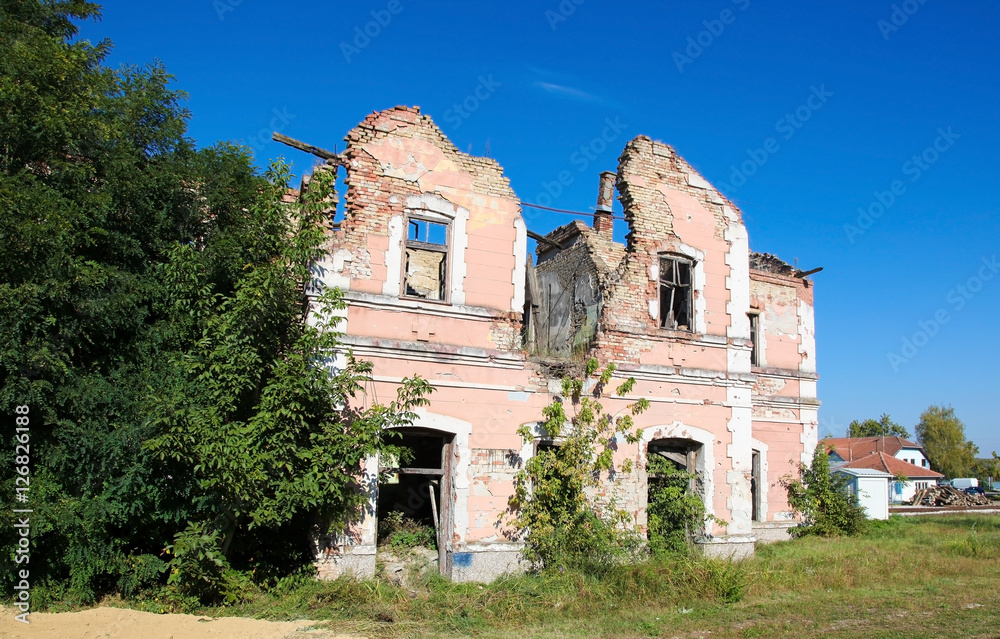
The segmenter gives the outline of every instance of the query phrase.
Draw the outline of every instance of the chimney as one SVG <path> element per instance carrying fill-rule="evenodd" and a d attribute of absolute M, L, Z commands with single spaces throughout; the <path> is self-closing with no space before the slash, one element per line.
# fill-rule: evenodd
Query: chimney
<path fill-rule="evenodd" d="M 596 209 L 594 216 L 593 225 L 594 230 L 600 233 L 610 236 L 613 231 L 613 226 L 612 207 L 614 195 L 614 188 L 616 180 L 616 172 L 607 171 L 600 174 L 600 183 Z"/>

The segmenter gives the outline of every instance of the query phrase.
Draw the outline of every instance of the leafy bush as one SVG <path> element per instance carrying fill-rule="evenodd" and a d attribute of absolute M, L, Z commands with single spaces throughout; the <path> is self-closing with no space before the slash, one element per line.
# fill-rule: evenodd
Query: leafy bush
<path fill-rule="evenodd" d="M 183 609 L 193 608 L 200 604 L 235 604 L 249 601 L 257 590 L 250 573 L 232 568 L 221 549 L 222 538 L 220 532 L 211 529 L 205 522 L 190 522 L 186 529 L 176 535 L 174 543 L 166 548 L 166 553 L 173 556 L 168 565 L 167 595 L 169 599 Z"/>
<path fill-rule="evenodd" d="M 608 415 L 599 401 L 614 372 L 614 365 L 610 364 L 598 374 L 599 363 L 592 359 L 587 362 L 583 379 L 563 378 L 563 394 L 543 410 L 545 435 L 556 445 L 539 450 L 515 477 L 515 493 L 510 499 L 509 510 L 516 535 L 524 536 L 525 542 L 523 553 L 526 559 L 540 568 L 578 569 L 588 573 L 602 573 L 625 559 L 634 557 L 641 547 L 641 540 L 632 527 L 630 515 L 617 507 L 613 496 L 599 499 L 591 494 L 609 472 L 632 472 L 631 464 L 627 462 L 616 470 L 613 463 L 617 436 L 634 445 L 641 439 L 641 431 L 634 428 L 632 417 L 648 408 L 648 400 L 641 399 L 630 406 L 624 415 Z M 628 394 L 636 381 L 630 377 L 615 390 L 618 396 Z M 533 442 L 535 433 L 523 426 L 519 431 L 526 443 Z M 597 381 L 589 397 L 584 394 L 586 381 Z M 564 401 L 573 407 L 572 418 L 566 414 Z"/>
<path fill-rule="evenodd" d="M 647 508 L 649 549 L 654 554 L 687 552 L 690 548 L 693 534 L 703 528 L 706 516 L 706 508 L 701 497 L 689 490 L 691 482 L 699 480 L 697 474 L 678 469 L 671 461 L 659 455 L 651 454 L 648 459 L 647 468 L 649 492 L 649 498 Z"/>
<path fill-rule="evenodd" d="M 420 547 L 432 549 L 437 549 L 434 527 L 422 524 L 398 511 L 392 511 L 380 519 L 378 526 L 378 544 L 387 546 L 399 550 L 405 550 Z"/>
<path fill-rule="evenodd" d="M 224 571 L 219 589 L 221 600 L 224 604 L 229 605 L 244 603 L 251 600 L 258 591 L 258 588 L 253 579 L 253 575 L 246 571 L 241 571 L 230 568 Z"/>
<path fill-rule="evenodd" d="M 813 534 L 823 536 L 854 535 L 864 532 L 867 528 L 866 516 L 856 497 L 849 494 L 847 487 L 847 480 L 843 475 L 830 473 L 829 456 L 824 444 L 820 443 L 816 449 L 810 466 L 800 465 L 801 479 L 794 479 L 789 476 L 782 478 L 791 507 L 804 516 L 803 524 L 791 530 L 792 534 L 798 536 Z"/>
<path fill-rule="evenodd" d="M 214 603 L 220 596 L 225 573 L 231 569 L 220 547 L 222 537 L 217 531 L 211 530 L 205 522 L 189 523 L 187 528 L 176 535 L 174 543 L 166 547 L 166 553 L 173 557 L 168 564 L 168 590 L 178 603 Z"/>
<path fill-rule="evenodd" d="M 124 573 L 119 580 L 118 587 L 120 594 L 125 597 L 133 597 L 145 590 L 159 586 L 162 574 L 168 570 L 168 564 L 158 557 L 150 554 L 145 554 L 129 558 L 130 571 Z"/>

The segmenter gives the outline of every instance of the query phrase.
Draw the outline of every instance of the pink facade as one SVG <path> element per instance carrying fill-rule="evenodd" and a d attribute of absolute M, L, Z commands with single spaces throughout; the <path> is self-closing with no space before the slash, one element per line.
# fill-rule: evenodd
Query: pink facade
<path fill-rule="evenodd" d="M 399 107 L 370 115 L 348 135 L 345 153 L 327 164 L 345 173 L 344 219 L 331 235 L 328 258 L 321 266 L 323 284 L 341 288 L 348 302 L 343 341 L 357 356 L 374 362 L 374 398 L 389 399 L 403 376 L 423 375 L 436 389 L 408 436 L 419 449 L 418 459 L 371 493 L 371 506 L 351 532 L 330 543 L 319 565 L 323 574 L 371 574 L 375 567 L 377 519 L 393 509 L 428 518 L 433 511 L 440 526 L 440 569 L 455 580 L 485 580 L 518 567 L 518 546 L 506 536 L 502 519 L 519 465 L 535 451 L 536 442 L 525 444 L 515 431 L 526 423 L 537 431 L 542 408 L 552 400 L 561 363 L 589 356 L 617 364 L 619 377 L 638 380 L 629 397 L 610 397 L 604 404 L 612 412 L 644 396 L 652 405 L 636 422 L 644 431 L 642 444 L 621 446 L 618 458 L 635 460 L 635 473 L 619 476 L 606 488 L 628 506 L 640 528 L 645 525 L 646 458 L 655 451 L 694 466 L 708 510 L 726 524 L 712 524 L 703 541 L 709 553 L 746 555 L 757 536 L 775 536 L 793 521 L 777 479 L 811 456 L 816 440 L 816 382 L 811 283 L 778 259 L 751 254 L 739 211 L 668 146 L 641 136 L 627 143 L 616 174 L 603 175 L 601 209 L 610 209 L 606 196 L 616 187 L 630 231 L 627 247 L 612 242 L 610 217 L 598 215 L 594 229 L 579 222 L 556 230 L 538 245 L 537 266 L 529 258 L 521 204 L 495 160 L 464 155 L 419 110 Z M 372 480 L 376 466 L 394 467 L 394 460 L 371 459 Z"/>

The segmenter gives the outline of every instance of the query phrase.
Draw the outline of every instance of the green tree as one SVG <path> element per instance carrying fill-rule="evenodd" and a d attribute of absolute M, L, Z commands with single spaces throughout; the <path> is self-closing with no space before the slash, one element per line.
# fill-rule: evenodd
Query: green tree
<path fill-rule="evenodd" d="M 865 529 L 866 521 L 864 510 L 858 503 L 856 498 L 848 493 L 846 476 L 830 472 L 829 453 L 822 441 L 815 450 L 811 465 L 800 465 L 800 478 L 788 476 L 782 478 L 791 507 L 804 516 L 803 524 L 794 529 L 794 534 L 830 536 L 858 534 Z"/>
<path fill-rule="evenodd" d="M 926 453 L 932 468 L 950 478 L 972 476 L 978 447 L 965 438 L 965 427 L 961 420 L 956 416 L 952 407 L 931 406 L 921 414 L 919 422 L 915 429 L 918 440 Z"/>
<path fill-rule="evenodd" d="M 972 476 L 974 476 L 979 480 L 979 484 L 986 489 L 993 489 L 995 483 L 1000 483 L 1000 457 L 994 450 L 990 458 L 981 459 L 977 459 L 973 468 Z"/>
<path fill-rule="evenodd" d="M 68 584 L 74 596 L 91 600 L 99 588 L 127 591 L 161 573 L 162 530 L 195 509 L 180 477 L 168 489 L 163 478 L 172 473 L 141 449 L 146 436 L 140 400 L 147 386 L 156 384 L 160 372 L 158 318 L 154 302 L 163 290 L 153 271 L 170 244 L 191 238 L 191 221 L 213 212 L 196 200 L 188 185 L 201 182 L 211 192 L 218 182 L 183 135 L 187 114 L 163 67 L 109 69 L 103 65 L 111 44 L 77 40 L 75 21 L 98 18 L 96 4 L 78 1 L 10 0 L 0 3 L 0 228 L 0 410 L 9 416 L 17 405 L 30 407 L 32 472 L 30 491 L 33 544 L 47 550 L 32 557 L 32 584 Z M 245 183 L 261 181 L 237 152 L 226 151 Z M 10 486 L 8 457 L 14 446 L 3 446 L 0 476 Z M 0 535 L 5 549 L 13 541 L 5 524 Z M 230 207 L 246 201 L 234 190 Z M 3 576 L 4 589 L 14 581 Z"/>
<path fill-rule="evenodd" d="M 592 359 L 587 362 L 584 379 L 563 378 L 563 394 L 544 409 L 543 432 L 555 445 L 539 449 L 515 478 L 515 492 L 510 501 L 511 523 L 525 538 L 524 555 L 527 560 L 544 568 L 559 566 L 599 572 L 605 570 L 623 557 L 638 550 L 640 540 L 630 526 L 628 513 L 617 507 L 613 498 L 598 498 L 595 488 L 609 472 L 631 473 L 633 467 L 627 462 L 616 470 L 613 461 L 618 436 L 631 445 L 641 440 L 641 431 L 634 428 L 633 417 L 648 408 L 648 400 L 643 398 L 630 405 L 624 414 L 614 415 L 605 412 L 600 400 L 613 375 L 614 365 L 610 364 L 598 373 L 598 362 Z M 630 378 L 618 386 L 615 394 L 622 396 L 630 392 L 636 380 Z M 527 444 L 533 441 L 534 433 L 524 426 L 519 432 Z M 596 383 L 588 395 L 585 391 L 587 381 Z M 567 403 L 572 407 L 572 415 L 566 415 Z"/>
<path fill-rule="evenodd" d="M 127 595 L 165 583 L 168 560 L 181 581 L 199 561 L 162 553 L 169 546 L 181 553 L 249 568 L 251 557 L 275 571 L 291 570 L 309 559 L 309 534 L 348 520 L 357 501 L 354 479 L 363 455 L 387 444 L 382 430 L 404 422 L 429 388 L 419 380 L 409 381 L 395 403 L 352 412 L 350 399 L 370 377 L 370 366 L 347 358 L 337 370 L 326 366 L 335 348 L 336 333 L 306 324 L 308 271 L 322 241 L 316 202 L 302 208 L 280 204 L 289 176 L 280 166 L 261 176 L 245 149 L 222 143 L 199 151 L 185 135 L 188 113 L 163 66 L 107 68 L 110 43 L 77 39 L 77 21 L 100 18 L 98 5 L 84 1 L 1 0 L 0 5 L 0 331 L 0 413 L 11 415 L 17 405 L 30 408 L 32 544 L 46 551 L 31 555 L 33 596 L 49 590 L 85 602 L 114 591 Z M 3 430 L 8 445 L 0 446 L 0 482 L 13 486 L 13 430 Z M 337 295 L 333 290 L 316 302 L 319 308 L 336 315 Z M 14 528 L 0 525 L 0 549 L 11 552 Z M 0 563 L 0 589 L 16 583 L 8 561 Z"/>
<path fill-rule="evenodd" d="M 323 201 L 333 187 L 332 173 L 317 171 L 302 207 L 282 204 L 287 175 L 276 169 L 269 174 L 269 192 L 245 212 L 245 221 L 235 226 L 236 235 L 249 238 L 234 255 L 233 241 L 210 238 L 202 250 L 190 245 L 176 245 L 162 268 L 174 319 L 191 331 L 192 337 L 170 356 L 172 374 L 151 405 L 155 435 L 147 443 L 148 450 L 189 470 L 206 507 L 203 520 L 219 533 L 222 555 L 244 567 L 273 572 L 284 569 L 278 562 L 310 560 L 310 533 L 341 531 L 357 515 L 368 496 L 355 485 L 365 458 L 390 449 L 392 428 L 413 423 L 415 407 L 425 404 L 431 386 L 421 378 L 404 379 L 394 403 L 357 409 L 355 398 L 370 380 L 371 365 L 346 354 L 338 367 L 332 364 L 338 350 L 336 325 L 345 306 L 337 289 L 331 289 L 311 303 L 305 298 L 313 264 L 323 255 Z M 210 270 L 228 259 L 242 266 L 230 291 L 221 293 L 209 278 Z M 262 538 L 297 540 L 297 556 L 270 556 Z M 215 255 L 217 241 L 226 255 Z"/>
<path fill-rule="evenodd" d="M 897 436 L 908 440 L 911 436 L 908 430 L 899 424 L 892 421 L 888 414 L 882 414 L 878 420 L 868 418 L 863 421 L 854 420 L 848 425 L 847 437 L 862 437 Z"/>

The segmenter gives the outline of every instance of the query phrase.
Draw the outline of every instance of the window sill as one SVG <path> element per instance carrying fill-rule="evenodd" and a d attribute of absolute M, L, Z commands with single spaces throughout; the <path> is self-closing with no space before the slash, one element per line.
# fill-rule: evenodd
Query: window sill
<path fill-rule="evenodd" d="M 430 304 L 438 306 L 451 306 L 450 302 L 446 300 L 430 300 L 430 299 L 413 296 L 400 295 L 398 299 L 406 301 Z"/>
<path fill-rule="evenodd" d="M 699 336 L 699 334 L 692 330 L 674 329 L 659 327 L 656 329 L 660 334 L 673 337 L 686 337 L 691 338 Z"/>

